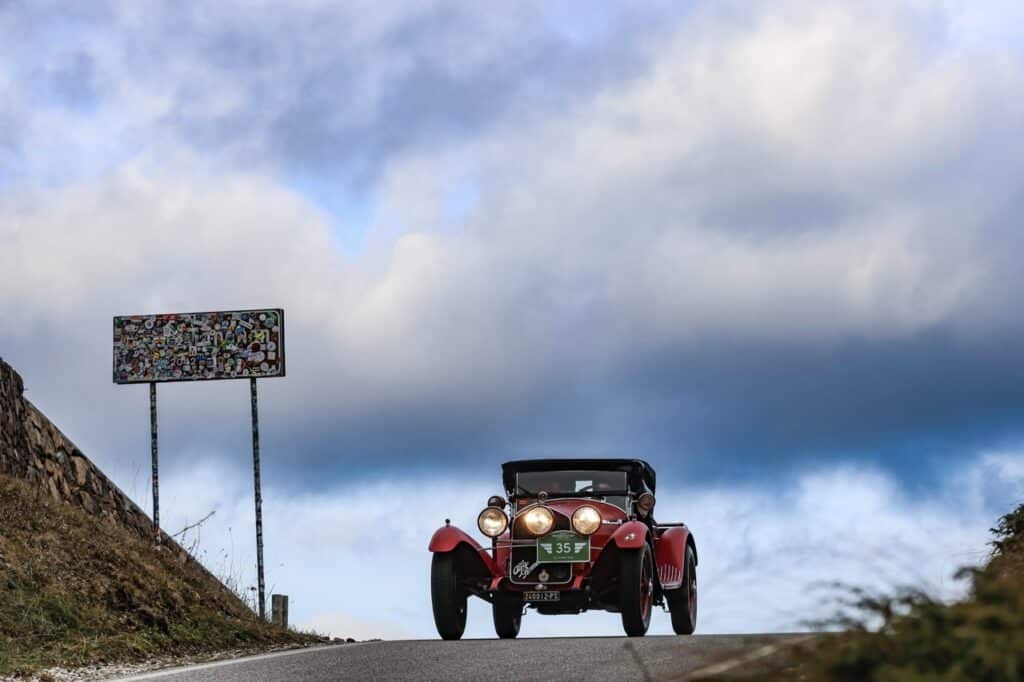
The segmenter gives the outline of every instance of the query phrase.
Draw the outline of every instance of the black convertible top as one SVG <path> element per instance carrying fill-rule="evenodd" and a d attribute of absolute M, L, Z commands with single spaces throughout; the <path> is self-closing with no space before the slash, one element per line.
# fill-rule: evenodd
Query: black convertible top
<path fill-rule="evenodd" d="M 512 491 L 515 485 L 515 475 L 522 472 L 537 472 L 583 470 L 608 471 L 624 471 L 628 473 L 628 483 L 630 488 L 639 491 L 646 487 L 653 493 L 655 489 L 656 474 L 654 470 L 647 462 L 637 459 L 533 459 L 531 460 L 517 460 L 506 462 L 502 466 L 504 488 L 508 491 Z"/>

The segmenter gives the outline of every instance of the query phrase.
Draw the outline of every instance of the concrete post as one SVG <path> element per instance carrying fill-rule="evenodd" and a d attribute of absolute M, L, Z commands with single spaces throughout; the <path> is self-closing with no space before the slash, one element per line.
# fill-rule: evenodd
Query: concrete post
<path fill-rule="evenodd" d="M 272 623 L 278 626 L 287 629 L 288 625 L 288 595 L 272 594 Z"/>

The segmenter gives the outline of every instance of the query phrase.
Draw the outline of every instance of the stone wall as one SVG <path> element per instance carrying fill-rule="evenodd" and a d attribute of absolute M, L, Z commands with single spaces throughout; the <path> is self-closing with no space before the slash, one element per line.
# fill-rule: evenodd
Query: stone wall
<path fill-rule="evenodd" d="M 0 357 L 0 473 L 28 481 L 57 500 L 80 508 L 90 514 L 106 518 L 125 527 L 146 539 L 153 538 L 153 524 L 147 514 L 126 495 L 55 425 L 23 395 L 24 387 L 21 376 Z M 183 562 L 191 557 L 166 534 L 162 534 L 162 544 L 170 551 L 179 553 Z"/>
<path fill-rule="evenodd" d="M 25 425 L 26 407 L 23 398 L 23 385 L 21 377 L 0 358 L 0 472 L 24 478 L 26 473 L 28 440 Z"/>

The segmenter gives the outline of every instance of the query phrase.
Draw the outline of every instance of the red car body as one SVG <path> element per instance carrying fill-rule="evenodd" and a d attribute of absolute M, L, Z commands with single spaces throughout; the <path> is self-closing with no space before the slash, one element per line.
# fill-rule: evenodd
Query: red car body
<path fill-rule="evenodd" d="M 624 629 L 631 637 L 646 633 L 653 605 L 669 606 L 677 634 L 692 634 L 696 620 L 696 543 L 687 525 L 680 523 L 655 523 L 653 517 L 655 471 L 642 460 L 604 460 L 523 460 L 503 464 L 505 488 L 510 500 L 493 496 L 485 511 L 496 517 L 497 501 L 507 510 L 507 529 L 483 543 L 448 522 L 434 533 L 428 548 L 433 553 L 432 592 L 435 620 L 442 638 L 457 639 L 465 626 L 465 597 L 475 596 L 493 603 L 495 628 L 500 637 L 516 637 L 525 608 L 533 608 L 543 614 L 579 613 L 593 608 L 622 613 Z M 584 477 L 617 476 L 620 471 L 628 485 L 625 490 L 600 491 L 586 485 L 585 492 L 526 491 L 518 485 L 519 475 Z M 589 540 L 588 560 L 542 564 L 540 545 L 554 534 L 560 539 Z M 554 526 L 540 535 L 531 535 L 521 520 L 534 507 L 545 507 L 554 519 Z M 593 507 L 600 515 L 600 525 L 587 536 L 577 532 L 573 515 L 581 506 Z"/>

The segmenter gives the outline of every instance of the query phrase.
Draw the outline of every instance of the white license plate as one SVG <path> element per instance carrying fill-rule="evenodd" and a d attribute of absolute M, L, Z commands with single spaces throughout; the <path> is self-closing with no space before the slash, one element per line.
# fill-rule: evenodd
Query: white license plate
<path fill-rule="evenodd" d="M 556 591 L 530 591 L 524 593 L 524 600 L 530 602 L 551 602 L 560 600 L 560 592 Z"/>

